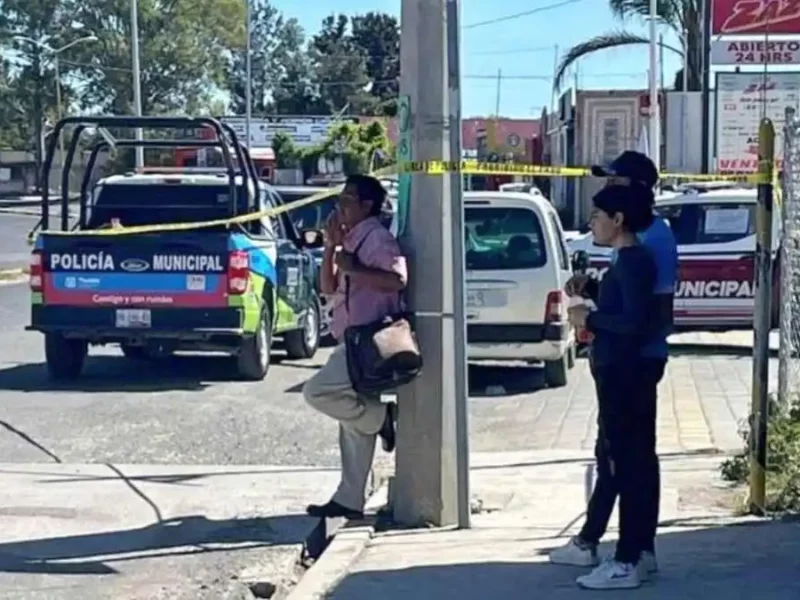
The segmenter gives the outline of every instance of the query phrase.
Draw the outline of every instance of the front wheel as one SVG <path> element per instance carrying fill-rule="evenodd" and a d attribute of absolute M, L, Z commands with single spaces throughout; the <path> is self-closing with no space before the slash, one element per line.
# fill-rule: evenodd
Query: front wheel
<path fill-rule="evenodd" d="M 237 370 L 242 378 L 252 381 L 259 381 L 265 378 L 269 369 L 272 337 L 272 322 L 270 312 L 265 301 L 262 307 L 260 319 L 256 330 L 253 335 L 242 340 L 237 358 Z"/>
<path fill-rule="evenodd" d="M 45 337 L 45 354 L 48 373 L 53 380 L 72 380 L 78 378 L 83 368 L 84 362 L 88 352 L 88 345 L 87 341 L 65 338 L 62 334 L 48 333 Z"/>
<path fill-rule="evenodd" d="M 319 304 L 315 296 L 312 299 L 303 319 L 302 328 L 287 332 L 284 336 L 284 343 L 288 357 L 292 359 L 305 359 L 312 358 L 315 354 L 319 347 L 321 338 L 320 325 L 321 325 Z"/>

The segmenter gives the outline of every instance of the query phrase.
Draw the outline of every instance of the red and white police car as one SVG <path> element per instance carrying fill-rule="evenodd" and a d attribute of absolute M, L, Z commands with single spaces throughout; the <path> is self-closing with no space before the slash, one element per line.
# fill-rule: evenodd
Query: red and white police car
<path fill-rule="evenodd" d="M 674 312 L 676 330 L 699 330 L 714 331 L 751 328 L 753 323 L 754 297 L 756 218 L 756 189 L 723 184 L 699 185 L 686 186 L 681 193 L 659 196 L 656 201 L 656 213 L 669 223 L 678 244 L 679 262 L 679 275 L 675 293 Z M 610 249 L 595 246 L 590 232 L 568 241 L 571 252 L 582 250 L 588 253 L 590 261 L 588 273 L 601 277 L 608 268 Z M 777 253 L 780 242 L 780 209 L 776 206 L 773 228 L 773 252 Z M 773 297 L 777 299 L 779 293 L 777 260 L 773 278 Z M 777 326 L 777 308 L 780 302 L 773 302 L 773 324 Z"/>

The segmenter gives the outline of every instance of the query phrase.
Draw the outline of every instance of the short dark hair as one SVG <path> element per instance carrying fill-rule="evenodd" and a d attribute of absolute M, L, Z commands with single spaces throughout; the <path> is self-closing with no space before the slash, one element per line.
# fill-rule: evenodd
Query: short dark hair
<path fill-rule="evenodd" d="M 623 226 L 628 230 L 634 233 L 638 233 L 648 228 L 653 220 L 652 204 L 645 201 L 642 197 L 643 186 L 633 186 L 613 185 L 601 189 L 593 198 L 593 205 L 612 217 L 618 213 L 623 215 Z"/>
<path fill-rule="evenodd" d="M 387 193 L 380 181 L 374 177 L 368 175 L 358 174 L 351 174 L 347 178 L 344 186 L 352 186 L 356 189 L 359 200 L 372 202 L 369 214 L 376 217 L 380 215 L 386 201 Z"/>

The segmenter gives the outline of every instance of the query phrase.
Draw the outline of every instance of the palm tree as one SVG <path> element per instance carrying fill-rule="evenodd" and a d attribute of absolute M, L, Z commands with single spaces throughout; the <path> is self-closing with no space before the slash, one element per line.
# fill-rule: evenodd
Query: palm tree
<path fill-rule="evenodd" d="M 661 48 L 683 55 L 683 45 L 686 44 L 688 68 L 688 91 L 700 91 L 702 84 L 702 8 L 705 0 L 658 0 L 658 13 L 660 20 L 676 33 L 681 45 L 681 49 L 665 44 Z M 568 68 L 581 57 L 601 50 L 630 45 L 641 45 L 650 43 L 648 38 L 623 31 L 614 31 L 593 38 L 571 48 L 563 57 L 559 64 L 554 81 L 554 88 L 560 88 Z M 650 0 L 609 0 L 609 6 L 614 16 L 622 20 L 633 17 L 649 18 Z M 675 81 L 675 89 L 682 89 L 682 71 L 678 71 Z"/>

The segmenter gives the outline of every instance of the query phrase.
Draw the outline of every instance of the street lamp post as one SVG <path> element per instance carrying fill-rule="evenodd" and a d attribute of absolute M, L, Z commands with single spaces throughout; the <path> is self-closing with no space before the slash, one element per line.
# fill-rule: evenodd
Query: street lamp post
<path fill-rule="evenodd" d="M 252 11 L 252 0 L 245 0 L 246 4 L 246 77 L 246 86 L 245 95 L 246 107 L 245 124 L 246 146 L 249 150 L 251 146 L 251 131 L 252 109 L 252 33 L 251 29 Z"/>
<path fill-rule="evenodd" d="M 142 117 L 141 81 L 140 76 L 139 49 L 138 9 L 137 0 L 131 0 L 131 43 L 134 108 L 136 117 Z M 141 169 L 144 165 L 144 148 L 140 146 L 135 147 L 136 167 Z M 140 142 L 143 138 L 143 132 L 141 128 L 136 128 L 135 133 L 136 140 Z"/>

